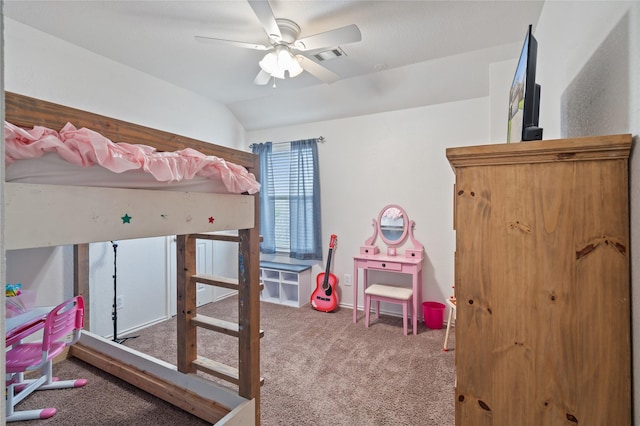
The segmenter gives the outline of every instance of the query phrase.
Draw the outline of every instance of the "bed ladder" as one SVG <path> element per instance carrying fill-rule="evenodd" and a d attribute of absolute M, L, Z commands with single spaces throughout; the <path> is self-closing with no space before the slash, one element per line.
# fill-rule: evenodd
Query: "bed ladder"
<path fill-rule="evenodd" d="M 259 340 L 264 336 L 264 331 L 259 328 L 259 300 L 261 288 L 259 280 L 259 252 L 250 256 L 245 255 L 252 246 L 248 240 L 253 237 L 253 229 L 239 231 L 238 235 L 208 234 L 194 234 L 177 236 L 177 320 L 178 356 L 177 365 L 178 371 L 185 373 L 194 373 L 200 371 L 234 384 L 238 386 L 238 394 L 244 398 L 256 400 L 256 424 L 259 424 L 259 415 L 260 387 L 265 381 L 260 376 Z M 239 279 L 200 274 L 196 274 L 196 243 L 197 239 L 203 239 L 239 243 Z M 197 283 L 237 290 L 239 303 L 238 323 L 208 317 L 197 313 L 196 304 Z M 197 354 L 197 331 L 198 327 L 238 338 L 238 369 Z"/>

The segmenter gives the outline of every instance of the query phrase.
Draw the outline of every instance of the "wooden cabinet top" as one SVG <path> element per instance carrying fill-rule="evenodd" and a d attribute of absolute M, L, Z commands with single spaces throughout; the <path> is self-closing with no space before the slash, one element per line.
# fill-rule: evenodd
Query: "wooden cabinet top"
<path fill-rule="evenodd" d="M 628 159 L 630 154 L 632 139 L 632 134 L 602 136 L 525 142 L 505 144 L 496 144 L 447 148 L 446 155 L 453 169 L 470 166 L 519 164 L 524 163 L 539 163 L 561 161 L 577 161 L 611 159 Z"/>

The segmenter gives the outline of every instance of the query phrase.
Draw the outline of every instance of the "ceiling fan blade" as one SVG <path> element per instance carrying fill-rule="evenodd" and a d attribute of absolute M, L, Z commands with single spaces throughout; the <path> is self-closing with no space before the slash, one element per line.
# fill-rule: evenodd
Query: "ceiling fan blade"
<path fill-rule="evenodd" d="M 302 55 L 296 55 L 296 59 L 297 58 L 302 68 L 309 73 L 320 80 L 326 83 L 332 83 L 340 79 L 340 76 L 328 69 L 318 64 Z"/>
<path fill-rule="evenodd" d="M 270 74 L 261 69 L 257 76 L 256 76 L 254 80 L 254 84 L 259 85 L 265 85 L 269 82 L 271 78 Z"/>
<path fill-rule="evenodd" d="M 268 50 L 272 48 L 272 46 L 266 46 L 257 44 L 223 39 L 201 36 L 195 36 L 196 40 L 203 43 L 220 44 L 230 45 L 232 46 L 251 49 L 256 50 Z"/>
<path fill-rule="evenodd" d="M 303 38 L 297 40 L 294 45 L 297 50 L 306 51 L 318 49 L 335 47 L 339 45 L 344 44 L 361 41 L 362 37 L 359 29 L 355 23 L 347 26 L 331 30 L 321 33 Z"/>
<path fill-rule="evenodd" d="M 261 23 L 270 39 L 278 41 L 282 41 L 282 36 L 274 15 L 269 3 L 267 0 L 248 0 L 248 2 Z"/>

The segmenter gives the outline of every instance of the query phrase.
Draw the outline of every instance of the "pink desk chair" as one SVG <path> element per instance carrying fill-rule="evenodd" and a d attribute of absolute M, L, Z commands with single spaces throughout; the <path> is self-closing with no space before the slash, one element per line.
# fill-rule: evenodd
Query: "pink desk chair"
<path fill-rule="evenodd" d="M 67 347 L 77 342 L 84 323 L 84 302 L 82 296 L 77 296 L 62 303 L 49 312 L 46 316 L 43 327 L 34 327 L 37 329 L 42 328 L 43 332 L 42 342 L 32 343 L 16 343 L 6 354 L 6 422 L 48 418 L 56 414 L 57 410 L 53 408 L 23 411 L 14 411 L 15 406 L 33 392 L 37 390 L 79 387 L 83 386 L 87 383 L 86 379 L 60 381 L 52 375 L 52 360 L 57 356 Z M 40 370 L 40 375 L 37 379 L 24 380 L 24 373 Z M 26 327 L 13 341 L 19 341 L 35 331 Z"/>

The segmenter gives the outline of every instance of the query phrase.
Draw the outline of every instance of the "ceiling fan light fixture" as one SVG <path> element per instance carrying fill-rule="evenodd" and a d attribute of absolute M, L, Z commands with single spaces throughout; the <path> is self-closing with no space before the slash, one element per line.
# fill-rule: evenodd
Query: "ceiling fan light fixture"
<path fill-rule="evenodd" d="M 299 75 L 303 72 L 303 69 L 298 58 L 297 57 L 293 57 L 291 63 L 291 65 L 289 69 L 289 74 L 290 78 L 293 78 Z"/>
<path fill-rule="evenodd" d="M 259 65 L 263 71 L 267 72 L 267 73 L 271 74 L 276 71 L 277 66 L 278 68 L 277 57 L 274 52 L 268 52 L 259 63 Z"/>
<path fill-rule="evenodd" d="M 281 69 L 275 69 L 271 74 L 271 76 L 277 78 L 281 79 L 285 79 L 285 70 Z"/>
<path fill-rule="evenodd" d="M 279 68 L 284 70 L 288 70 L 291 66 L 293 59 L 292 55 L 288 48 L 282 45 L 275 46 L 275 51 L 277 58 L 277 63 Z"/>
<path fill-rule="evenodd" d="M 293 55 L 288 47 L 284 45 L 277 45 L 274 50 L 267 53 L 259 63 L 260 67 L 264 72 L 268 73 L 273 77 L 283 79 L 285 78 L 285 72 L 288 72 L 290 78 L 296 77 L 304 71 L 298 59 Z"/>

